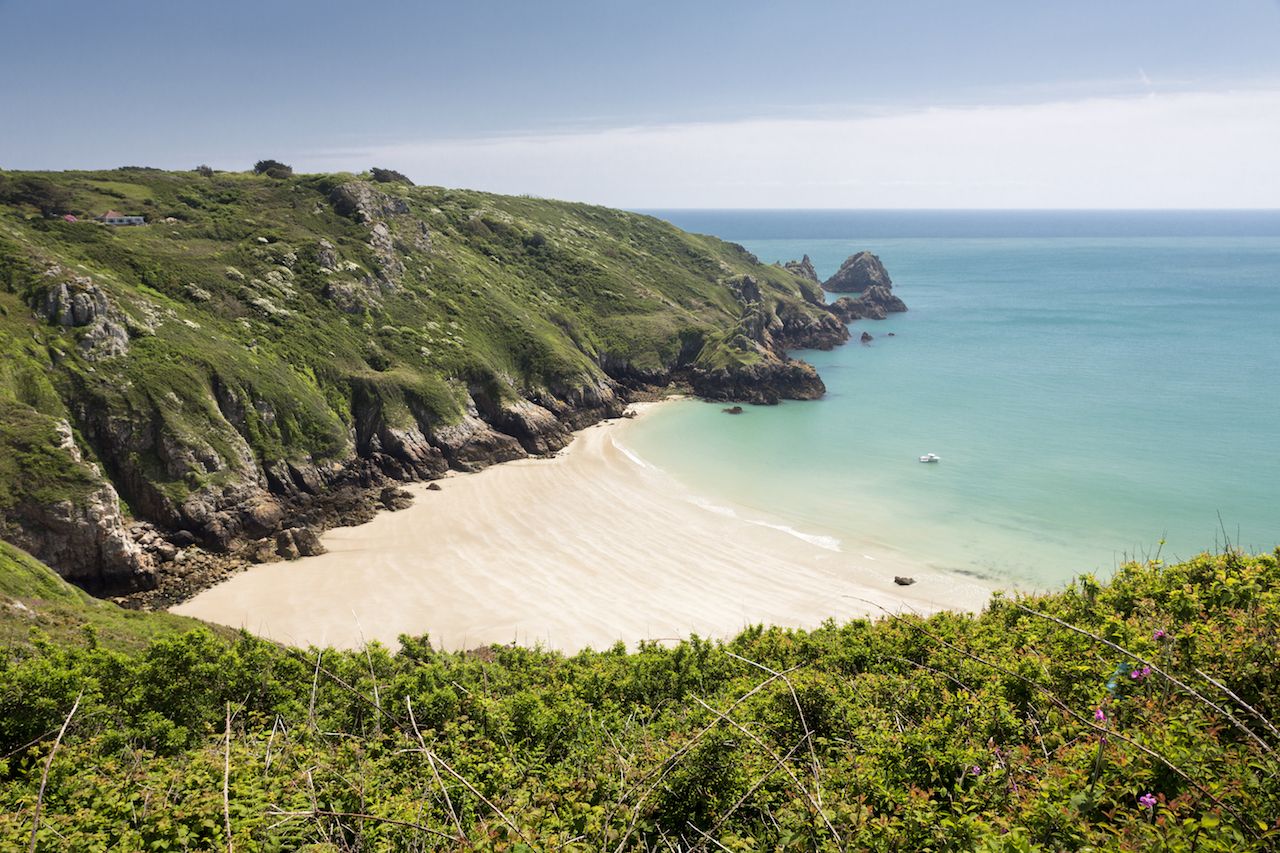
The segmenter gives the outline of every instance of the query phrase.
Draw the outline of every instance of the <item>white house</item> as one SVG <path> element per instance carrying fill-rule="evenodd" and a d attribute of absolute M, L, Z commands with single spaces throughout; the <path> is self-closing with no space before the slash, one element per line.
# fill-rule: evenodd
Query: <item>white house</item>
<path fill-rule="evenodd" d="M 114 210 L 110 210 L 96 218 L 101 222 L 110 225 L 145 225 L 145 217 L 134 215 L 126 215 Z"/>

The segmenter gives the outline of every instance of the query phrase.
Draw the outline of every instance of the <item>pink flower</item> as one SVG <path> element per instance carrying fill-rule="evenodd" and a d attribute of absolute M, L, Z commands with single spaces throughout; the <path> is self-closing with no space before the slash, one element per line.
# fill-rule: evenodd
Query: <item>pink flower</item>
<path fill-rule="evenodd" d="M 1130 678 L 1140 682 L 1149 677 L 1152 671 L 1149 665 L 1141 668 L 1132 670 L 1130 673 Z"/>
<path fill-rule="evenodd" d="M 1166 638 L 1167 636 L 1165 630 L 1161 629 L 1156 629 L 1153 634 L 1153 639 L 1158 641 Z"/>
<path fill-rule="evenodd" d="M 970 767 L 969 772 L 973 776 L 981 775 L 983 771 L 981 767 L 976 765 Z"/>
<path fill-rule="evenodd" d="M 1149 809 L 1153 809 L 1157 803 L 1157 799 L 1152 793 L 1148 792 L 1140 797 L 1138 800 L 1141 806 Z"/>
<path fill-rule="evenodd" d="M 1105 722 L 1107 718 L 1105 713 L 1103 709 L 1100 707 L 1095 710 L 1094 716 L 1095 720 L 1101 722 Z"/>

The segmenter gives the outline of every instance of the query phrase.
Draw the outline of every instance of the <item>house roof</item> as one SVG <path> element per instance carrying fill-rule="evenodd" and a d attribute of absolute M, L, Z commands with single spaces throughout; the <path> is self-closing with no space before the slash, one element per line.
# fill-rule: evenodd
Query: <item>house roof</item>
<path fill-rule="evenodd" d="M 121 218 L 125 215 L 115 210 L 109 210 L 98 217 L 100 219 L 117 218 Z"/>

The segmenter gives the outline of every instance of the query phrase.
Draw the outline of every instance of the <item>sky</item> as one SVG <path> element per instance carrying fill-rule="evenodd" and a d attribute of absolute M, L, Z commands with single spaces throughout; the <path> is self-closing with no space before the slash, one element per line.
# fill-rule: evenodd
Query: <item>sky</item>
<path fill-rule="evenodd" d="M 1078 0 L 1068 3 L 1015 0 L 792 0 L 786 4 L 756 0 L 509 0 L 362 2 L 270 0 L 72 2 L 68 0 L 0 0 L 0 169 L 108 168 L 123 165 L 244 170 L 260 158 L 280 159 L 305 172 L 395 167 L 420 183 L 581 200 L 632 208 L 1278 208 L 1280 200 L 1280 0 Z"/>

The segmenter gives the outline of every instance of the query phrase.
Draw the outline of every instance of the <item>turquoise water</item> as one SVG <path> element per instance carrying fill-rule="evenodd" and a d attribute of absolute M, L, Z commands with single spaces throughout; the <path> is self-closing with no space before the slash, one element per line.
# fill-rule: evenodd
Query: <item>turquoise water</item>
<path fill-rule="evenodd" d="M 829 389 L 823 401 L 748 408 L 742 417 L 725 416 L 718 406 L 689 400 L 636 424 L 627 442 L 637 453 L 705 495 L 768 513 L 805 532 L 838 537 L 849 549 L 868 537 L 938 567 L 1035 587 L 1053 586 L 1082 571 L 1108 572 L 1126 556 L 1152 554 L 1186 556 L 1221 545 L 1225 537 L 1257 551 L 1280 545 L 1280 217 L 1207 214 L 1204 222 L 1141 220 L 1142 213 L 1091 222 L 1087 213 L 1023 226 L 956 212 L 872 227 L 870 214 L 818 215 L 806 224 L 789 213 L 724 214 L 668 212 L 675 224 L 740 242 L 766 262 L 809 255 L 823 278 L 854 250 L 879 253 L 910 311 L 885 321 L 854 324 L 876 336 L 873 343 L 798 354 L 818 367 Z M 927 451 L 943 457 L 940 465 L 921 465 L 916 458 Z"/>

